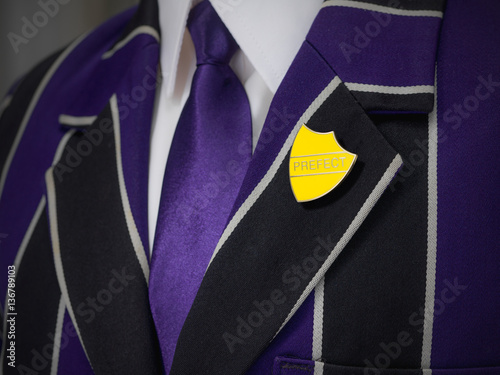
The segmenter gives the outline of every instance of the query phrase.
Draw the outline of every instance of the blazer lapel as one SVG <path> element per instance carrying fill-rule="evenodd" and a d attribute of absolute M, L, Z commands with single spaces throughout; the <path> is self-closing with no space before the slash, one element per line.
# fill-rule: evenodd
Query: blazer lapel
<path fill-rule="evenodd" d="M 143 3 L 116 43 L 105 51 L 92 73 L 103 89 L 96 88 L 91 92 L 99 92 L 98 98 L 84 96 L 61 116 L 61 122 L 74 128 L 68 137 L 64 138 L 54 164 L 46 173 L 46 180 L 50 229 L 58 282 L 69 313 L 95 374 L 121 373 L 126 374 L 162 374 L 161 357 L 149 305 L 147 285 L 149 274 L 147 228 L 147 177 L 149 153 L 149 134 L 156 88 L 156 72 L 159 51 L 157 23 L 151 21 L 157 10 L 147 8 L 157 4 L 153 1 Z M 81 112 L 96 107 L 103 108 L 98 115 Z"/>
<path fill-rule="evenodd" d="M 437 9 L 413 24 L 413 28 L 428 27 L 433 28 L 416 51 L 425 51 L 423 58 L 407 49 L 411 59 L 421 60 L 420 66 L 407 65 L 409 58 L 404 54 L 399 58 L 376 49 L 364 51 L 368 56 L 356 63 L 353 56 L 349 65 L 338 60 L 345 59 L 340 43 L 356 36 L 356 30 L 342 33 L 342 29 L 353 30 L 354 13 L 372 17 L 374 2 L 370 2 L 367 9 L 351 9 L 350 5 L 364 3 L 330 1 L 324 6 L 274 98 L 253 158 L 229 222 L 220 240 L 178 341 L 171 374 L 228 373 L 242 375 L 293 315 L 323 276 L 367 216 L 402 164 L 401 158 L 387 142 L 365 112 L 429 112 L 433 108 L 434 59 L 441 14 Z M 291 190 L 288 172 L 288 161 L 292 144 L 303 123 L 316 132 L 334 131 L 337 139 L 344 148 L 359 156 L 347 179 L 332 192 L 313 202 L 297 203 Z M 365 59 L 375 60 L 379 75 L 367 70 Z M 386 39 L 376 42 L 387 47 L 396 31 L 388 29 Z M 405 23 L 394 17 L 392 26 L 404 31 Z M 402 33 L 400 44 L 406 36 L 413 41 L 413 33 Z M 364 75 L 355 73 L 361 66 L 365 69 Z M 339 40 L 331 41 L 337 32 Z M 391 77 L 389 71 L 398 72 Z"/>

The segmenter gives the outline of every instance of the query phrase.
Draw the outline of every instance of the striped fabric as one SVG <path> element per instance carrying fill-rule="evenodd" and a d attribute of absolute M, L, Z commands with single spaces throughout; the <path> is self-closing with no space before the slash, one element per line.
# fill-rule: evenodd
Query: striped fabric
<path fill-rule="evenodd" d="M 487 375 L 500 374 L 500 281 L 498 167 L 500 61 L 500 7 L 494 1 L 478 0 L 473 4 L 427 0 L 327 0 L 320 11 L 308 35 L 275 96 L 240 192 L 177 342 L 171 374 L 326 375 Z M 3 374 L 163 374 L 159 345 L 148 302 L 147 168 L 159 49 L 156 1 L 146 0 L 137 8 L 121 14 L 38 65 L 12 89 L 0 106 L 0 269 L 16 266 L 16 367 L 10 366 L 7 319 L 3 325 L 1 364 Z M 350 174 L 335 191 L 315 201 L 297 204 L 290 187 L 287 164 L 295 136 L 303 123 L 316 132 L 334 132 L 340 144 L 359 157 Z M 4 314 L 8 318 L 7 277 L 0 277 Z"/>

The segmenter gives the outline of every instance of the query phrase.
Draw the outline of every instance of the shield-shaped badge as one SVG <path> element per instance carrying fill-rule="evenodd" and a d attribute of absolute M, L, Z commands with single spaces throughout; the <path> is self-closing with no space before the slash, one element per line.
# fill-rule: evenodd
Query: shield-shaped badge
<path fill-rule="evenodd" d="M 357 155 L 349 152 L 340 146 L 335 137 L 334 132 L 323 133 L 319 133 L 310 129 L 304 124 L 300 129 L 294 141 L 291 151 L 289 166 L 290 183 L 295 197 L 298 202 L 305 202 L 314 200 L 323 196 L 330 192 L 344 180 L 351 170 L 357 158 Z"/>

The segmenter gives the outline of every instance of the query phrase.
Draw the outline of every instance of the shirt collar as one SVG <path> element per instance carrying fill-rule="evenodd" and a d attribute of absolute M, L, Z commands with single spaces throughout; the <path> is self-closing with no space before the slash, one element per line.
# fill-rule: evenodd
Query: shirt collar
<path fill-rule="evenodd" d="M 249 60 L 260 75 L 270 90 L 274 93 L 277 89 L 304 40 L 324 0 L 210 0 L 215 9 Z M 161 31 L 161 63 L 164 82 L 169 96 L 173 94 L 182 40 L 189 11 L 200 0 L 158 0 Z"/>

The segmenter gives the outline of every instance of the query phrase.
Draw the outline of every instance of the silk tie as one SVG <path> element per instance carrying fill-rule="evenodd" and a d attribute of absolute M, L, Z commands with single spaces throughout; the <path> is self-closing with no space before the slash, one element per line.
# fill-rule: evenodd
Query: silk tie
<path fill-rule="evenodd" d="M 160 343 L 166 374 L 170 370 L 175 348 L 181 329 L 193 302 L 211 257 L 229 216 L 251 157 L 251 114 L 248 99 L 241 83 L 229 65 L 229 61 L 239 47 L 209 2 L 205 0 L 191 10 L 188 20 L 188 27 L 196 50 L 197 66 L 193 79 L 190 94 L 181 114 L 172 143 L 164 177 L 160 207 L 152 256 L 150 280 L 150 303 Z"/>

